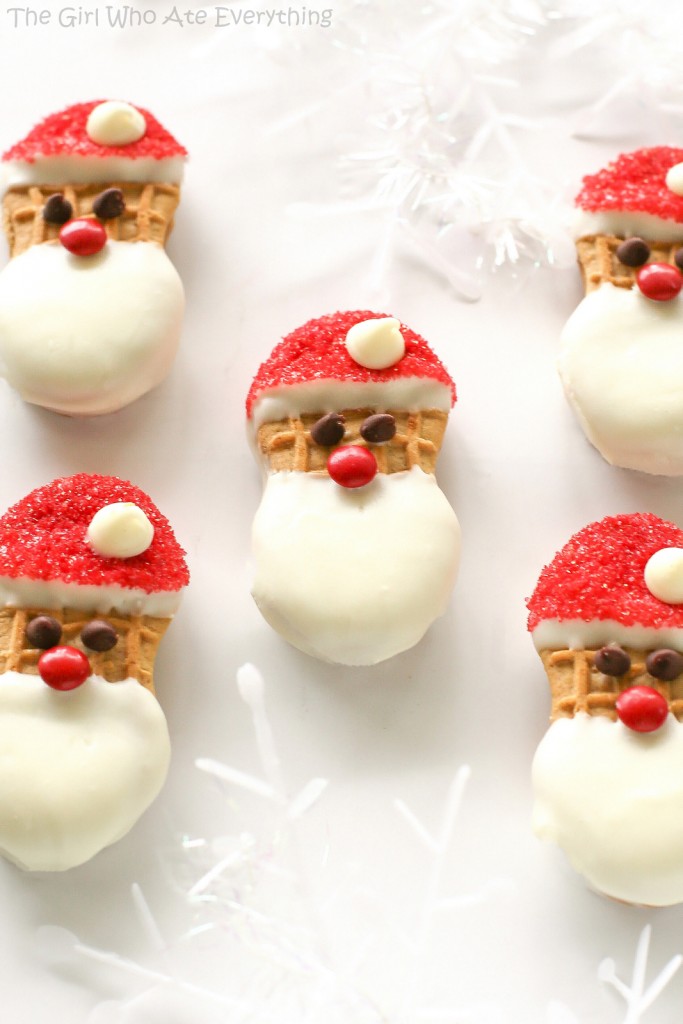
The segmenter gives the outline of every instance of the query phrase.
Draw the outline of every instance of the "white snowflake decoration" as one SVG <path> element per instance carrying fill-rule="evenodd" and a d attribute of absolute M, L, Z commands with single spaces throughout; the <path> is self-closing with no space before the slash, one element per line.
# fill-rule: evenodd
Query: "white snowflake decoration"
<path fill-rule="evenodd" d="M 200 913 L 196 926 L 172 945 L 167 944 L 138 885 L 131 890 L 135 913 L 147 939 L 151 962 L 142 963 L 85 945 L 63 928 L 43 928 L 40 933 L 43 952 L 57 960 L 70 953 L 117 969 L 149 986 L 122 1003 L 101 1003 L 88 1024 L 147 1024 L 158 1019 L 166 1024 L 195 1024 L 196 1020 L 181 1008 L 186 1004 L 206 1008 L 207 1020 L 257 1022 L 280 1024 L 415 1024 L 419 1021 L 459 1021 L 475 1024 L 500 1024 L 500 1008 L 493 1003 L 464 1006 L 432 1006 L 424 1002 L 424 973 L 436 919 L 474 902 L 506 897 L 505 883 L 495 879 L 479 893 L 449 898 L 441 892 L 444 867 L 451 854 L 469 768 L 460 768 L 450 786 L 437 832 L 434 836 L 401 799 L 394 804 L 425 849 L 427 860 L 425 892 L 414 908 L 412 932 L 388 937 L 381 929 L 345 950 L 341 958 L 329 940 L 336 898 L 347 900 L 350 892 L 319 893 L 298 847 L 298 822 L 326 792 L 326 779 L 314 778 L 293 798 L 289 793 L 266 708 L 263 679 L 254 667 L 248 664 L 238 671 L 238 690 L 251 711 L 263 777 L 246 774 L 231 766 L 201 758 L 199 769 L 271 806 L 271 836 L 265 844 L 248 833 L 229 836 L 218 846 L 201 841 L 184 846 L 184 877 L 194 877 L 184 896 Z M 369 947 L 397 941 L 396 958 L 406 962 L 403 984 L 392 1007 L 383 1006 L 359 982 L 359 969 Z M 186 976 L 187 944 L 210 947 L 223 964 L 228 957 L 237 976 L 235 985 L 214 985 Z M 238 961 L 248 961 L 248 971 L 242 972 Z"/>
<path fill-rule="evenodd" d="M 475 893 L 452 896 L 443 893 L 444 868 L 453 854 L 462 801 L 470 774 L 469 766 L 460 767 L 450 785 L 436 832 L 431 832 L 401 798 L 393 804 L 426 852 L 424 891 L 415 903 L 410 930 L 398 935 L 377 931 L 338 955 L 329 940 L 334 921 L 335 899 L 348 900 L 350 892 L 320 893 L 297 846 L 299 821 L 325 795 L 327 780 L 315 777 L 294 796 L 290 795 L 267 712 L 263 679 L 251 664 L 238 670 L 238 690 L 251 711 L 263 778 L 215 761 L 199 759 L 200 770 L 272 807 L 271 835 L 266 843 L 247 832 L 226 836 L 222 842 L 187 841 L 183 847 L 184 888 L 180 896 L 199 912 L 196 924 L 172 944 L 166 941 L 139 886 L 131 889 L 133 911 L 150 950 L 146 963 L 84 944 L 64 928 L 44 927 L 38 931 L 43 957 L 54 964 L 78 957 L 118 970 L 138 989 L 128 999 L 98 1003 L 87 1024 L 197 1024 L 312 1024 L 508 1024 L 504 1008 L 495 1000 L 468 1005 L 436 1005 L 425 999 L 425 972 L 437 923 L 446 917 L 456 931 L 461 908 L 508 897 L 510 881 L 493 878 Z M 619 980 L 612 959 L 601 962 L 597 977 L 622 997 L 628 1010 L 621 1024 L 639 1024 L 683 962 L 680 954 L 671 959 L 646 988 L 645 981 L 651 928 L 647 926 L 640 935 L 631 983 Z M 393 942 L 399 984 L 393 1005 L 384 1005 L 360 981 L 359 966 L 373 944 Z M 195 947 L 194 963 L 212 957 L 220 968 L 214 979 L 196 978 L 187 969 L 189 947 Z M 548 1007 L 546 1024 L 580 1024 L 568 1007 L 554 1000 Z M 294 893 L 296 908 L 280 897 Z M 231 963 L 231 974 L 224 975 L 223 964 Z"/>
<path fill-rule="evenodd" d="M 276 135 L 306 121 L 322 134 L 322 150 L 337 152 L 341 200 L 315 197 L 290 206 L 290 214 L 307 217 L 368 215 L 379 219 L 377 248 L 364 281 L 369 300 L 386 301 L 392 262 L 403 249 L 418 257 L 464 301 L 478 300 L 490 273 L 505 268 L 518 275 L 539 265 L 568 266 L 576 260 L 570 235 L 571 191 L 577 192 L 577 181 L 566 179 L 559 155 L 583 140 L 635 139 L 645 131 L 654 143 L 677 137 L 683 102 L 679 42 L 683 28 L 683 9 L 671 0 L 663 0 L 653 9 L 634 0 L 621 0 L 598 14 L 585 0 L 466 0 L 455 5 L 449 0 L 433 0 L 424 4 L 393 4 L 348 0 L 335 9 L 339 27 L 331 38 L 294 46 L 290 74 L 300 77 L 305 101 L 270 128 Z M 518 86 L 528 68 L 530 42 L 534 42 L 531 61 L 545 61 L 535 109 L 521 113 L 517 106 Z M 566 82 L 571 84 L 575 131 L 566 133 Z M 576 57 L 594 70 L 577 91 Z M 549 155 L 548 165 L 539 171 L 537 139 L 543 139 Z M 359 108 L 367 112 L 359 125 L 354 115 Z"/>
<path fill-rule="evenodd" d="M 622 1024 L 640 1024 L 643 1015 L 653 1004 L 669 983 L 683 962 L 683 956 L 677 954 L 665 965 L 646 989 L 645 982 L 651 932 L 651 926 L 647 925 L 641 933 L 636 951 L 632 978 L 630 984 L 624 983 L 617 975 L 614 961 L 610 958 L 603 960 L 599 967 L 598 976 L 602 982 L 614 988 L 624 1000 L 627 1010 Z"/>

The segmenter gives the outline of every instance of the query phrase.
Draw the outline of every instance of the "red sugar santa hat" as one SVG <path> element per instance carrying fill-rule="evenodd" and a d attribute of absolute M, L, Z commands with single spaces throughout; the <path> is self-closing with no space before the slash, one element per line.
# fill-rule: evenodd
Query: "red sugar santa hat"
<path fill-rule="evenodd" d="M 122 101 L 96 100 L 74 105 L 48 116 L 34 127 L 27 135 L 4 153 L 2 159 L 6 179 L 11 184 L 29 181 L 39 184 L 110 180 L 179 182 L 187 151 L 148 110 Z"/>
<path fill-rule="evenodd" d="M 639 627 L 648 630 L 683 630 L 683 532 L 675 525 L 649 513 L 637 513 L 612 516 L 591 524 L 574 535 L 542 572 L 528 604 L 528 628 L 532 633 L 551 621 L 561 624 L 607 622 L 628 628 Z"/>
<path fill-rule="evenodd" d="M 604 213 L 612 211 L 649 214 L 660 219 L 683 223 L 683 172 L 680 187 L 676 182 L 676 176 L 672 169 L 683 163 L 683 149 L 664 146 L 639 149 L 619 156 L 606 167 L 598 172 L 584 177 L 581 190 L 575 200 L 577 207 L 589 213 Z"/>
<path fill-rule="evenodd" d="M 411 410 L 436 408 L 448 411 L 456 400 L 455 386 L 448 372 L 423 338 L 389 315 L 364 310 L 334 313 L 309 321 L 286 336 L 275 348 L 256 374 L 246 400 L 247 417 L 257 425 L 303 412 L 322 412 L 358 407 L 398 408 Z"/>
<path fill-rule="evenodd" d="M 73 607 L 98 611 L 116 610 L 163 616 L 174 613 L 182 590 L 190 580 L 184 556 L 168 521 L 144 492 L 130 483 L 114 477 L 80 474 L 56 480 L 35 490 L 9 509 L 0 519 L 0 604 L 15 606 Z"/>

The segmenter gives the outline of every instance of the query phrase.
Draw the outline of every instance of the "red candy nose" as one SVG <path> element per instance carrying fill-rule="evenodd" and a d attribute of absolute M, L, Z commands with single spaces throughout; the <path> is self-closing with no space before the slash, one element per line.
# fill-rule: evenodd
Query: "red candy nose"
<path fill-rule="evenodd" d="M 677 296 L 683 286 L 683 276 L 677 267 L 663 263 L 651 263 L 641 267 L 636 276 L 637 285 L 644 296 L 655 301 L 669 301 Z"/>
<path fill-rule="evenodd" d="M 95 255 L 102 250 L 107 240 L 107 234 L 105 229 L 99 221 L 88 218 L 79 218 L 70 221 L 63 226 L 59 233 L 59 239 L 62 245 L 72 254 L 84 257 Z"/>
<path fill-rule="evenodd" d="M 668 704 L 666 698 L 656 690 L 648 686 L 633 686 L 623 691 L 617 700 L 616 705 L 617 714 L 624 725 L 636 732 L 646 733 L 655 731 L 663 725 L 668 715 Z"/>
<path fill-rule="evenodd" d="M 361 487 L 371 482 L 377 472 L 377 462 L 372 452 L 360 446 L 348 445 L 334 450 L 328 458 L 327 467 L 330 477 L 339 485 L 348 488 L 356 488 Z"/>
<path fill-rule="evenodd" d="M 38 670 L 41 677 L 46 684 L 55 689 L 62 691 L 72 690 L 83 684 L 91 672 L 89 661 L 86 655 L 78 649 L 68 646 L 57 646 L 45 651 L 40 657 L 38 663 Z"/>

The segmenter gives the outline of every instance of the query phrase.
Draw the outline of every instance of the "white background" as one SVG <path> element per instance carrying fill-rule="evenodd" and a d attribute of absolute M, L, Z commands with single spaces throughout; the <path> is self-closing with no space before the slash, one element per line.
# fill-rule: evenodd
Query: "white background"
<path fill-rule="evenodd" d="M 260 496 L 260 476 L 244 438 L 244 400 L 252 375 L 280 337 L 306 319 L 340 308 L 378 306 L 372 259 L 385 222 L 378 211 L 300 213 L 295 204 L 337 204 L 335 110 L 362 142 L 366 116 L 363 88 L 352 88 L 362 61 L 349 57 L 349 90 L 326 115 L 326 52 L 337 73 L 345 60 L 333 52 L 364 5 L 337 6 L 338 21 L 328 30 L 179 28 L 159 22 L 169 7 L 149 2 L 158 23 L 146 30 L 115 32 L 103 27 L 59 28 L 55 3 L 50 26 L 16 30 L 0 8 L 3 149 L 41 117 L 79 99 L 121 97 L 150 108 L 192 152 L 170 252 L 185 282 L 188 304 L 181 351 L 168 382 L 119 414 L 90 421 L 66 419 L 25 405 L 3 385 L 0 391 L 0 508 L 56 476 L 88 471 L 121 475 L 146 489 L 171 521 L 188 553 L 193 582 L 157 659 L 157 691 L 169 721 L 174 753 L 169 781 L 159 800 L 129 836 L 85 866 L 62 875 L 29 875 L 0 864 L 0 971 L 4 1020 L 13 1022 L 141 1021 L 174 1024 L 232 1021 L 504 1021 L 512 1024 L 575 1019 L 588 1024 L 623 1020 L 624 1004 L 598 980 L 597 966 L 608 955 L 628 979 L 639 933 L 652 922 L 651 973 L 683 949 L 683 909 L 644 912 L 593 896 L 562 860 L 531 835 L 529 767 L 550 709 L 544 672 L 526 632 L 524 603 L 542 566 L 577 528 L 606 514 L 647 509 L 683 523 L 683 484 L 612 469 L 587 445 L 564 402 L 555 370 L 558 333 L 582 293 L 575 268 L 528 267 L 523 275 L 482 270 L 483 298 L 473 305 L 459 301 L 442 278 L 400 241 L 382 282 L 379 311 L 395 314 L 428 339 L 454 376 L 459 394 L 437 474 L 463 525 L 463 561 L 451 607 L 416 649 L 372 669 L 326 667 L 288 647 L 260 618 L 249 596 L 249 531 Z M 235 786 L 218 787 L 194 762 L 208 756 L 262 778 L 251 717 L 235 686 L 236 669 L 249 660 L 264 676 L 267 712 L 291 794 L 315 776 L 330 780 L 327 790 L 297 828 L 299 886 L 310 893 L 303 913 L 343 990 L 345 971 L 369 1002 L 333 1016 L 344 997 L 331 991 L 316 1004 L 307 980 L 284 980 L 262 931 L 245 927 L 239 904 L 251 903 L 295 922 L 300 911 L 285 879 L 264 881 L 258 866 L 290 864 L 289 841 L 278 847 L 277 813 L 270 804 Z M 557 180 L 557 198 L 570 197 L 582 173 L 598 167 L 622 145 L 618 140 L 581 141 L 572 136 L 575 112 L 604 91 L 603 69 L 574 60 L 563 79 L 547 75 L 541 44 L 532 41 L 514 104 L 534 117 L 541 87 L 554 94 L 553 139 L 538 133 L 525 144 L 542 173 Z M 444 898 L 483 893 L 483 899 L 441 913 L 425 930 L 422 965 L 412 947 L 435 859 L 395 809 L 394 799 L 404 800 L 429 830 L 438 831 L 450 782 L 465 762 L 472 770 L 438 890 Z M 211 910 L 216 927 L 199 940 L 186 930 L 204 918 L 182 893 L 247 830 L 258 839 L 253 868 L 235 877 L 232 903 Z M 44 927 L 64 928 L 88 946 L 117 952 L 149 968 L 246 1000 L 241 1012 L 97 964 L 69 946 L 69 936 Z M 130 896 L 133 883 L 140 885 L 168 949 L 155 952 Z M 673 1022 L 683 999 L 683 972 L 658 1000 L 647 1021 Z M 666 142 L 653 111 L 635 124 L 629 146 Z M 222 839 L 199 861 L 181 845 L 181 836 Z M 419 1016 L 427 1007 L 442 1007 L 443 1017 Z M 311 105 L 312 115 L 282 121 Z"/>

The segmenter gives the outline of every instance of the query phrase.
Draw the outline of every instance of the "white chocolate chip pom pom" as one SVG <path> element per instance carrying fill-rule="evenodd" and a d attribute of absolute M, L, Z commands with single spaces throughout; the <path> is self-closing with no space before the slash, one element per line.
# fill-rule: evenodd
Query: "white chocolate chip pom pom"
<path fill-rule="evenodd" d="M 96 513 L 90 523 L 86 535 L 87 541 L 98 554 L 108 557 L 129 558 L 142 553 L 150 546 L 154 535 L 154 528 L 144 511 L 132 502 L 117 502 L 105 506 Z"/>
<path fill-rule="evenodd" d="M 385 369 L 397 363 L 405 353 L 405 343 L 401 333 L 399 321 L 391 316 L 360 321 L 348 330 L 346 337 L 346 348 L 355 362 L 369 369 Z"/>
<path fill-rule="evenodd" d="M 683 196 L 683 163 L 678 163 L 669 169 L 666 176 L 666 184 L 669 189 L 677 195 Z"/>
<path fill-rule="evenodd" d="M 678 604 L 683 603 L 683 549 L 675 547 L 661 549 L 653 554 L 646 564 L 644 574 L 646 586 L 655 597 L 668 604 Z"/>
<path fill-rule="evenodd" d="M 146 122 L 144 116 L 134 107 L 127 103 L 119 101 L 106 101 L 93 108 L 87 120 L 86 129 L 88 135 L 92 141 L 98 144 L 108 146 L 123 146 L 136 142 L 143 137 L 146 131 Z"/>

